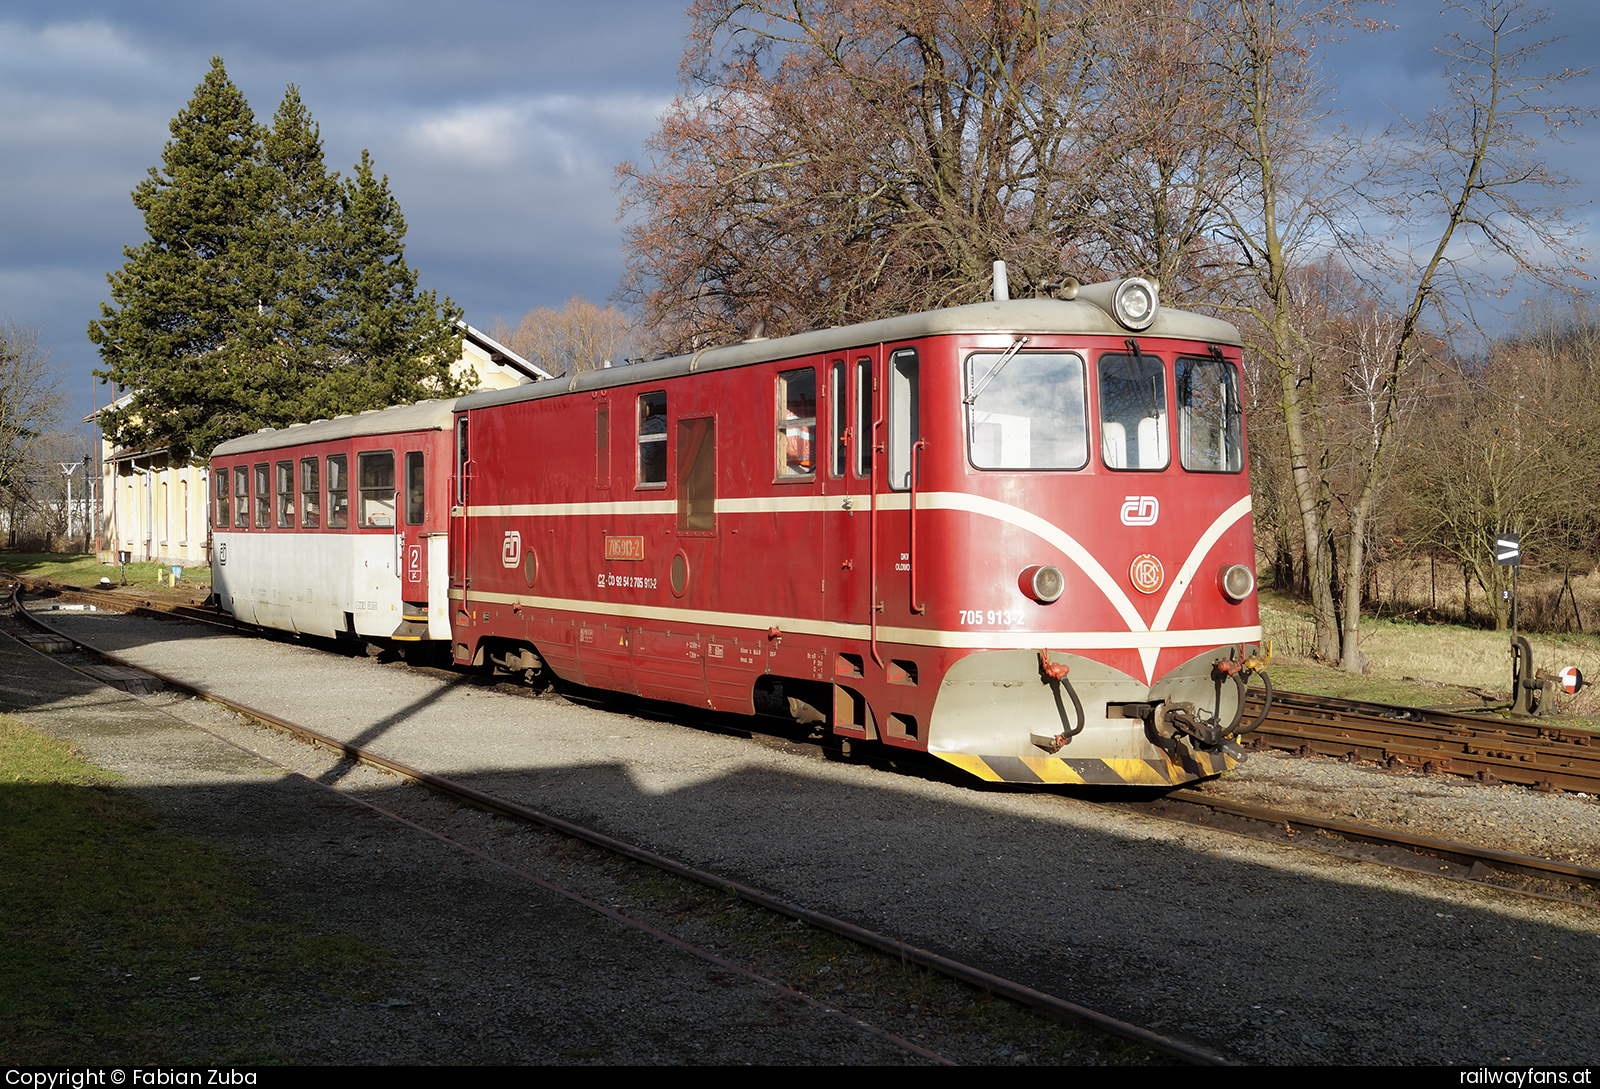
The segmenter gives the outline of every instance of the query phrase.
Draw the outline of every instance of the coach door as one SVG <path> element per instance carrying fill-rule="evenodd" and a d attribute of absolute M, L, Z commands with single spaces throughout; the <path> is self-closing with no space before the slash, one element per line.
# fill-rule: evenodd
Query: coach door
<path fill-rule="evenodd" d="M 399 568 L 402 584 L 402 600 L 425 607 L 428 599 L 427 555 L 430 534 L 427 522 L 427 498 L 426 462 L 424 450 L 413 450 L 404 452 L 402 471 L 402 502 L 405 517 L 397 520 L 400 554 Z"/>

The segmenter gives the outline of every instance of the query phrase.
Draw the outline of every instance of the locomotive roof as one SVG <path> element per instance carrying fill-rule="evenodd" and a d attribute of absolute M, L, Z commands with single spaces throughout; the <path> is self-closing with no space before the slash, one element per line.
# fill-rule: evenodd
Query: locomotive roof
<path fill-rule="evenodd" d="M 383 410 L 372 410 L 359 414 L 295 425 L 280 429 L 265 429 L 224 442 L 215 448 L 212 457 L 276 449 L 290 445 L 308 444 L 362 436 L 426 430 L 448 430 L 452 425 L 453 412 L 459 397 L 419 402 Z"/>
<path fill-rule="evenodd" d="M 802 357 L 939 335 L 970 334 L 1079 335 L 1177 339 L 1242 346 L 1238 331 L 1226 321 L 1161 306 L 1149 328 L 1132 334 L 1103 307 L 1082 294 L 1076 300 L 1040 299 L 993 301 L 904 315 L 860 324 L 806 332 L 782 338 L 748 341 L 640 364 L 584 371 L 574 376 L 470 394 L 459 398 L 434 400 L 274 430 L 264 430 L 224 442 L 212 452 L 217 457 L 355 437 L 410 431 L 449 429 L 454 411 L 559 395 L 568 392 L 654 381 L 696 372 L 728 369 L 781 359 Z"/>
<path fill-rule="evenodd" d="M 572 377 L 465 395 L 456 404 L 462 410 L 680 376 L 691 372 L 712 371 L 937 335 L 997 333 L 1168 338 L 1242 346 L 1239 332 L 1226 321 L 1162 307 L 1149 328 L 1133 334 L 1097 303 L 1082 297 L 1074 300 L 1036 299 L 985 302 L 888 318 L 861 324 L 810 331 L 781 338 L 742 342 L 646 363 L 584 371 Z"/>

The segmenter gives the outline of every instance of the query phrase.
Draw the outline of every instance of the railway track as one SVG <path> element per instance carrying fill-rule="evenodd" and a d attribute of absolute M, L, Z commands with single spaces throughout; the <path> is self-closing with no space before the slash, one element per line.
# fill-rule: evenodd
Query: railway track
<path fill-rule="evenodd" d="M 1600 734 L 1555 725 L 1276 691 L 1266 720 L 1247 740 L 1252 746 L 1360 760 L 1429 773 L 1450 774 L 1491 782 L 1508 782 L 1537 789 L 1600 793 Z M 1252 689 L 1245 715 L 1259 715 L 1261 694 Z"/>
<path fill-rule="evenodd" d="M 1274 692 L 1271 713 L 1250 739 L 1253 747 L 1358 759 L 1416 771 L 1465 775 L 1487 782 L 1505 781 L 1536 788 L 1600 792 L 1600 736 L 1553 726 L 1287 692 Z M 1544 898 L 1600 905 L 1600 871 L 1577 865 L 1299 813 L 1246 805 L 1182 788 L 1156 799 L 1110 803 L 1131 811 Z M 241 711 L 279 728 L 466 799 L 477 806 L 540 822 L 554 818 L 498 808 L 505 803 L 444 780 L 434 783 L 427 774 L 301 728 L 260 711 L 240 707 Z M 176 616 L 232 627 L 214 611 L 92 590 L 39 583 L 37 589 L 75 602 L 151 616 Z M 801 918 L 795 906 L 773 902 L 762 906 Z M 1259 714 L 1261 694 L 1252 691 L 1246 714 Z M 819 919 L 813 924 L 829 930 L 837 920 Z M 899 957 L 905 952 L 897 945 L 883 949 Z M 986 988 L 991 984 L 976 978 L 967 981 Z M 748 899 L 745 893 L 730 887 L 724 890 Z"/>
<path fill-rule="evenodd" d="M 1230 1065 L 1229 1060 L 1203 1048 L 1168 1037 L 888 936 L 797 904 L 772 893 L 675 860 L 561 818 L 546 814 L 342 741 L 163 674 L 137 667 L 85 641 L 71 638 L 26 609 L 13 597 L 16 614 L 45 632 L 48 638 L 68 644 L 101 664 L 88 672 L 102 680 L 114 675 L 107 669 L 153 678 L 157 685 L 141 684 L 125 675 L 118 688 L 150 691 L 158 687 L 206 699 L 304 741 L 332 750 L 343 757 L 393 772 L 452 800 L 517 821 L 530 823 L 569 838 L 840 937 L 906 964 L 912 964 L 1036 1011 L 1048 1017 L 1098 1031 L 1195 1065 Z M 753 973 L 722 958 L 552 883 L 523 872 L 430 828 L 418 828 L 628 925 L 640 926 L 663 940 L 749 975 Z M 185 615 L 152 601 L 140 601 L 131 609 L 97 591 L 54 587 L 53 592 L 102 607 L 148 615 Z M 946 1062 L 939 1054 L 873 1025 L 858 1021 L 861 1027 L 926 1058 Z M 406 819 L 363 800 L 362 804 L 399 821 Z M 824 1005 L 806 994 L 783 987 L 801 1000 Z M 197 618 L 216 622 L 215 615 Z"/>

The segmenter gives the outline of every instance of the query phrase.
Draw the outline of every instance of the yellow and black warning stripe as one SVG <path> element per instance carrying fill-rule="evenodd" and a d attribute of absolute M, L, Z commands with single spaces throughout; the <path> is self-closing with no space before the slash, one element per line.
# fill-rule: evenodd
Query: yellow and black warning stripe
<path fill-rule="evenodd" d="M 980 756 L 960 753 L 934 752 L 936 756 L 982 779 L 990 781 L 1036 784 L 1155 786 L 1172 786 L 1223 773 L 1235 766 L 1236 761 L 1224 752 L 1193 751 L 1183 753 L 1182 763 L 1169 759 L 1070 759 L 1055 757 Z"/>

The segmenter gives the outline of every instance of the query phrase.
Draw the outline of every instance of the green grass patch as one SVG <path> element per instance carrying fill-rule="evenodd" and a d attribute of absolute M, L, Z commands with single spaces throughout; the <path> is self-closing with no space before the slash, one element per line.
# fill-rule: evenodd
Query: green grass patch
<path fill-rule="evenodd" d="M 162 831 L 145 800 L 114 787 L 116 776 L 85 762 L 72 746 L 0 715 L 0 1064 L 41 1066 L 111 1061 L 148 1063 L 273 1062 L 291 1058 L 269 1044 L 217 1044 L 221 1041 L 269 1040 L 277 1015 L 305 1013 L 304 990 L 326 1001 L 372 986 L 369 970 L 387 955 L 347 935 L 312 936 L 263 919 L 264 910 L 247 879 L 230 859 L 204 842 Z"/>
<path fill-rule="evenodd" d="M 1511 680 L 1510 633 L 1409 618 L 1362 617 L 1361 650 L 1370 659 L 1366 674 L 1353 674 L 1313 657 L 1313 617 L 1307 605 L 1280 592 L 1266 591 L 1259 596 L 1264 638 L 1272 643 L 1273 659 L 1269 670 L 1275 686 L 1294 691 L 1411 706 L 1480 705 L 1509 701 Z M 1568 664 L 1579 667 L 1589 681 L 1600 682 L 1600 636 L 1572 634 L 1528 634 L 1537 669 L 1553 675 Z M 1569 717 L 1564 724 L 1600 729 L 1600 688 L 1599 684 L 1573 696 L 1557 695 L 1557 713 Z"/>
<path fill-rule="evenodd" d="M 94 554 L 0 552 L 0 568 L 21 575 L 52 580 L 84 587 L 95 587 L 102 577 L 109 578 L 114 585 L 120 585 L 124 568 L 118 565 L 102 564 Z M 171 570 L 169 565 L 135 561 L 125 566 L 128 588 L 151 593 L 165 588 L 158 580 L 158 575 Z M 177 587 L 179 591 L 209 592 L 211 581 L 210 567 L 201 565 L 193 567 L 185 566 Z"/>

